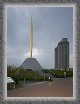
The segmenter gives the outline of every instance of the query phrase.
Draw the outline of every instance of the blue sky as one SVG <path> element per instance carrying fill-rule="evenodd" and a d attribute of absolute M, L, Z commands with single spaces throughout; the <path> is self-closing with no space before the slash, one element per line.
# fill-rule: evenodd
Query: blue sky
<path fill-rule="evenodd" d="M 70 43 L 70 67 L 72 67 L 73 53 L 73 7 L 26 7 L 28 6 L 23 7 L 19 7 L 15 6 L 16 7 L 8 7 L 7 10 L 7 60 L 8 64 L 17 66 L 21 65 L 24 60 L 30 56 L 29 54 L 30 38 L 30 16 L 32 16 L 33 24 L 33 57 L 35 57 L 39 62 L 42 66 L 44 68 L 54 68 L 54 50 L 58 43 L 63 38 L 68 38 L 68 39 Z"/>

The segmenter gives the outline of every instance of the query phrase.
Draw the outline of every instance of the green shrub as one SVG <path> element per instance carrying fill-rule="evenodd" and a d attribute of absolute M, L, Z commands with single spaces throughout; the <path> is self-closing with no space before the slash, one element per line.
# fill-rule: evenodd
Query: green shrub
<path fill-rule="evenodd" d="M 63 70 L 49 70 L 49 74 L 50 72 L 54 77 L 63 78 L 64 78 L 64 73 L 65 71 Z M 67 77 L 72 77 L 73 75 L 73 71 L 66 71 L 66 76 Z"/>

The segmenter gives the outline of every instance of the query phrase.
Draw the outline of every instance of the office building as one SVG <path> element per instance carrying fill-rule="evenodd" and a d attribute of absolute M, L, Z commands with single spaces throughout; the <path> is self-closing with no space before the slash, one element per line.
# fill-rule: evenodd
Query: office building
<path fill-rule="evenodd" d="M 55 69 L 60 69 L 64 70 L 65 68 L 65 70 L 69 68 L 69 43 L 67 38 L 62 38 L 62 39 L 58 44 L 58 45 L 55 49 Z"/>

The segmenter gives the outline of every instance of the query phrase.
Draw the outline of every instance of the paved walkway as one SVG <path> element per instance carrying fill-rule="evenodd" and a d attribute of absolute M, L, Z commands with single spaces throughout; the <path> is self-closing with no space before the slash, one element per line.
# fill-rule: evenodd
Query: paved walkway
<path fill-rule="evenodd" d="M 72 97 L 73 95 L 73 78 L 56 78 L 52 81 L 46 82 L 42 82 L 34 84 L 29 84 L 22 88 L 17 89 L 10 91 L 8 91 L 7 96 L 10 97 Z"/>

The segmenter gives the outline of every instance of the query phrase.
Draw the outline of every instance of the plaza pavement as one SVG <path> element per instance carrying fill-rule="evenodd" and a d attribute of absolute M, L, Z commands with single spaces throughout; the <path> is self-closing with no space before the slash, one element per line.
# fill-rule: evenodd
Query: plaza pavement
<path fill-rule="evenodd" d="M 73 78 L 54 78 L 54 80 L 53 81 L 49 81 L 34 83 L 35 84 L 31 83 L 33 84 L 27 84 L 25 87 L 17 89 L 11 90 L 7 92 L 7 97 L 73 97 Z"/>

